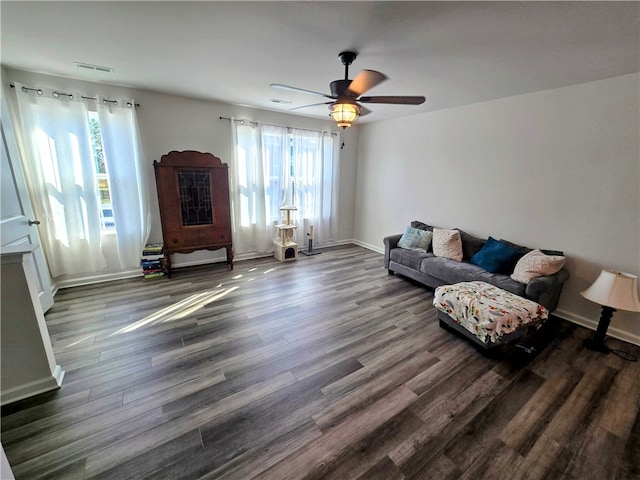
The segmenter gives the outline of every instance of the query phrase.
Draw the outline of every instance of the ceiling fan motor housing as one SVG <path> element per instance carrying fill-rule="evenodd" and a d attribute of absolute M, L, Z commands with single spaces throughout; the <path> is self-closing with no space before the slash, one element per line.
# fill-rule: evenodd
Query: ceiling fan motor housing
<path fill-rule="evenodd" d="M 368 103 L 410 105 L 421 105 L 426 99 L 422 96 L 361 96 L 366 92 L 387 79 L 386 75 L 374 70 L 362 70 L 353 80 L 349 79 L 349 67 L 357 56 L 357 52 L 351 51 L 343 51 L 338 56 L 345 69 L 344 79 L 336 80 L 330 83 L 331 95 L 281 84 L 274 84 L 270 86 L 323 97 L 332 101 L 292 108 L 294 110 L 320 105 L 329 105 L 330 116 L 338 126 L 345 128 L 350 126 L 362 115 L 366 115 L 370 111 L 362 106 L 357 102 Z"/>
<path fill-rule="evenodd" d="M 352 80 L 346 79 L 344 80 L 336 80 L 330 83 L 330 89 L 332 97 L 340 97 L 344 95 L 348 89 L 349 85 L 350 85 Z"/>

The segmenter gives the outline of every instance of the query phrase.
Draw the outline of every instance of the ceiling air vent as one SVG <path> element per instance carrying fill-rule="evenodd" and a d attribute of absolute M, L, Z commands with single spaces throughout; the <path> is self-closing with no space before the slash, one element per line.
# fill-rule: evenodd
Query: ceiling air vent
<path fill-rule="evenodd" d="M 102 72 L 107 73 L 114 73 L 115 71 L 113 68 L 109 67 L 91 64 L 79 62 L 74 62 L 74 64 L 78 67 L 76 68 L 82 69 Z"/>

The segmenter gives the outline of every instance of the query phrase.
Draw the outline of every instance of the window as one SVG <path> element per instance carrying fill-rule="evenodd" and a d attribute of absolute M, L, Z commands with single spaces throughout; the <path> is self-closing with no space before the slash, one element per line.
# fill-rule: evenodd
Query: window
<path fill-rule="evenodd" d="M 299 135 L 295 135 L 288 130 L 283 139 L 278 133 L 263 132 L 262 137 L 263 152 L 265 157 L 265 169 L 267 176 L 265 187 L 268 221 L 272 223 L 280 223 L 282 214 L 279 209 L 281 205 L 295 205 L 298 209 L 298 216 L 302 218 L 313 217 L 314 213 L 313 207 L 316 196 L 315 186 L 323 180 L 312 175 L 316 172 L 316 164 L 321 161 L 319 147 L 322 136 L 306 135 L 301 139 Z"/>
<path fill-rule="evenodd" d="M 308 228 L 314 226 L 314 242 L 321 243 L 335 240 L 337 223 L 336 200 L 337 179 L 335 166 L 339 153 L 334 148 L 333 136 L 322 132 L 269 125 L 245 125 L 241 122 L 233 123 L 235 160 L 232 171 L 232 205 L 235 222 L 234 242 L 237 253 L 270 251 L 275 230 L 274 225 L 282 222 L 283 214 L 279 208 L 284 205 L 292 205 L 297 208 L 292 217 L 297 226 L 296 241 L 300 246 L 305 242 Z"/>
<path fill-rule="evenodd" d="M 148 211 L 145 179 L 142 173 L 136 115 L 133 101 L 127 100 L 121 101 L 64 93 L 16 85 L 17 106 L 23 138 L 25 175 L 35 213 L 43 219 L 39 229 L 42 244 L 52 277 L 102 271 L 106 267 L 128 269 L 139 265 L 141 251 L 147 239 L 150 225 Z M 109 234 L 109 242 L 103 243 L 105 233 Z M 107 259 L 103 247 L 109 250 Z"/>
<path fill-rule="evenodd" d="M 105 156 L 101 130 L 97 112 L 89 111 L 88 113 L 92 147 L 92 151 L 94 159 L 97 187 L 99 194 L 101 228 L 103 232 L 115 233 L 116 224 L 113 213 L 107 167 L 107 161 Z"/>
<path fill-rule="evenodd" d="M 264 159 L 265 185 L 265 203 L 267 215 L 267 222 L 271 225 L 281 222 L 281 213 L 279 209 L 282 204 L 293 204 L 292 198 L 285 198 L 285 195 L 292 193 L 287 190 L 287 170 L 291 171 L 292 167 L 291 135 L 277 130 L 273 131 L 269 129 L 262 129 L 261 135 L 262 151 Z"/>

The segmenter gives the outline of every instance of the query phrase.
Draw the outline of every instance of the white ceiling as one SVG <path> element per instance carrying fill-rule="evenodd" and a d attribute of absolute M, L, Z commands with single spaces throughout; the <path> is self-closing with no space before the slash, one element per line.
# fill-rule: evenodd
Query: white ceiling
<path fill-rule="evenodd" d="M 324 100 L 320 97 L 270 88 L 270 83 L 281 83 L 329 94 L 329 82 L 343 78 L 344 70 L 337 56 L 341 50 L 354 49 L 360 53 L 350 70 L 351 79 L 363 68 L 384 72 L 390 79 L 368 91 L 367 95 L 425 95 L 428 101 L 420 106 L 368 105 L 372 113 L 359 121 L 363 122 L 380 120 L 601 79 L 640 71 L 640 2 L 399 2 L 395 1 L 309 2 L 92 2 L 9 2 L 1 2 L 1 63 L 14 68 L 280 111 Z M 116 73 L 86 72 L 75 67 L 74 61 L 113 67 Z M 306 109 L 295 113 L 323 117 L 329 114 L 326 106 Z M 292 105 L 276 105 L 271 99 L 290 100 Z"/>

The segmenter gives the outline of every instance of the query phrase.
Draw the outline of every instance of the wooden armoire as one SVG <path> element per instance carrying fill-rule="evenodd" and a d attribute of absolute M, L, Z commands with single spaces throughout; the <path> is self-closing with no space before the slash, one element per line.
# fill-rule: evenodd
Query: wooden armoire
<path fill-rule="evenodd" d="M 228 267 L 233 270 L 233 251 L 232 244 L 228 165 L 210 153 L 205 153 L 194 151 L 172 151 L 162 156 L 160 162 L 154 161 L 154 166 L 163 237 L 165 271 L 171 276 L 171 255 L 175 253 L 189 253 L 199 250 L 214 250 L 225 248 Z"/>

